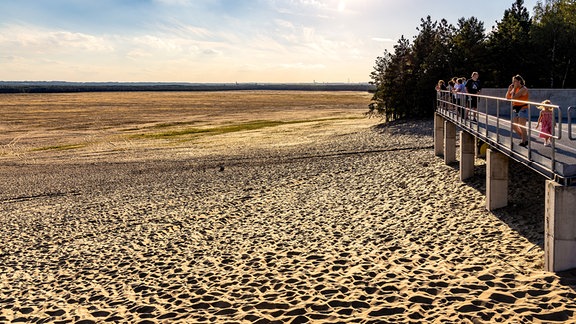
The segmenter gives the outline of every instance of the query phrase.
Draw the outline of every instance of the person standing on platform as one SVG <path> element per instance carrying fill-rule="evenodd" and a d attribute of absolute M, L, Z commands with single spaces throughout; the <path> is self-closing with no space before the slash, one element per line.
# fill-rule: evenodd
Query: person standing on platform
<path fill-rule="evenodd" d="M 514 131 L 519 135 L 521 139 L 520 146 L 526 147 L 528 143 L 526 127 L 526 123 L 529 118 L 528 109 L 528 104 L 523 102 L 512 101 L 513 117 L 512 119 Z M 516 100 L 525 101 L 529 101 L 529 92 L 525 84 L 525 80 L 519 75 L 517 75 L 512 78 L 512 84 L 508 88 L 506 95 L 506 98 Z"/>
<path fill-rule="evenodd" d="M 460 118 L 464 118 L 465 111 L 463 107 L 465 104 L 463 95 L 466 91 L 464 83 L 465 83 L 465 78 L 457 78 L 455 87 L 455 93 L 456 99 L 455 101 L 458 108 L 458 115 Z"/>
<path fill-rule="evenodd" d="M 544 139 L 544 146 L 550 146 L 550 139 L 552 135 L 552 130 L 554 123 L 553 110 L 553 106 L 543 106 L 551 104 L 551 100 L 545 100 L 541 103 L 544 105 L 536 107 L 540 110 L 539 118 L 536 127 L 537 130 L 541 125 L 541 131 L 539 137 Z"/>
<path fill-rule="evenodd" d="M 480 80 L 479 79 L 479 72 L 473 72 L 470 79 L 465 83 L 466 93 L 478 95 L 482 89 Z M 478 107 L 477 106 L 478 98 L 475 96 L 470 96 L 469 101 L 470 99 L 469 113 L 473 116 L 466 116 L 472 118 L 472 120 L 476 121 L 477 111 Z"/>

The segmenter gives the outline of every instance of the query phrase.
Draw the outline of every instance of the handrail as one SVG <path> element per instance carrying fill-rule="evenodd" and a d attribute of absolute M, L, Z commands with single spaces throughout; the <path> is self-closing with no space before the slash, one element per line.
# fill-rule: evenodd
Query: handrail
<path fill-rule="evenodd" d="M 569 183 L 576 180 L 576 176 L 568 174 L 565 180 L 562 163 L 557 163 L 559 156 L 564 162 L 567 158 L 565 154 L 566 145 L 557 146 L 557 142 L 563 138 L 563 114 L 560 106 L 552 104 L 544 104 L 540 102 L 527 101 L 475 94 L 461 93 L 455 93 L 445 90 L 439 90 L 437 94 L 436 109 L 438 113 L 451 120 L 462 129 L 470 132 L 483 141 L 515 159 L 552 179 L 560 182 Z M 528 105 L 528 111 L 529 117 L 525 126 L 516 124 L 527 132 L 528 144 L 525 148 L 519 147 L 515 142 L 517 136 L 514 131 L 515 125 L 512 121 L 513 111 L 513 103 L 520 103 Z M 534 123 L 532 113 L 539 106 L 553 107 L 553 125 L 550 135 L 539 129 L 532 128 Z M 532 144 L 540 134 L 545 134 L 550 136 L 551 149 L 543 150 L 543 146 Z M 576 140 L 576 134 L 572 134 L 571 114 L 576 108 L 571 106 L 568 110 L 568 140 Z M 472 97 L 478 97 L 476 110 L 473 110 L 470 105 Z M 573 148 L 567 160 L 572 165 Z M 557 156 L 557 150 L 563 150 L 563 155 Z M 476 120 L 467 117 L 476 116 Z M 569 147 L 574 147 L 569 143 Z"/>
<path fill-rule="evenodd" d="M 504 101 L 511 103 L 511 109 L 513 103 L 517 103 L 528 104 L 529 116 L 531 116 L 531 106 L 537 106 L 552 107 L 554 112 L 558 112 L 557 113 L 558 118 L 554 118 L 555 120 L 560 121 L 562 120 L 562 111 L 560 110 L 560 106 L 551 104 L 545 104 L 540 102 L 526 101 L 515 99 L 510 99 L 498 97 L 490 96 L 486 96 L 474 94 L 470 94 L 466 93 L 465 96 L 470 97 L 474 96 L 480 98 L 496 100 L 497 102 Z M 557 136 L 553 134 L 547 134 L 552 136 L 556 139 L 561 139 L 562 130 L 562 122 L 555 122 L 554 124 L 559 126 L 559 132 L 554 132 L 554 127 L 552 133 L 557 133 Z M 530 131 L 531 131 L 529 127 L 522 127 Z M 537 131 L 538 135 L 543 132 Z M 527 122 L 532 122 L 528 118 Z M 556 114 L 553 115 L 556 116 Z"/>
<path fill-rule="evenodd" d="M 528 104 L 529 116 L 531 116 L 531 106 L 539 106 L 552 107 L 554 112 L 554 126 L 552 129 L 552 134 L 548 134 L 537 130 L 530 127 L 532 120 L 528 118 L 527 122 L 529 126 L 519 126 L 527 130 L 529 136 L 532 131 L 534 131 L 538 134 L 545 134 L 550 136 L 555 139 L 562 139 L 562 112 L 559 105 L 547 104 L 539 102 L 527 101 L 490 96 L 486 96 L 482 95 L 465 93 L 457 93 L 456 95 L 460 97 L 460 103 L 462 98 L 466 98 L 465 100 L 469 105 L 463 106 L 443 99 L 444 106 L 456 108 L 460 108 L 468 112 L 472 111 L 470 105 L 471 97 L 476 97 L 486 99 L 495 100 L 498 104 L 496 117 L 500 117 L 499 110 L 499 104 L 501 101 L 510 102 L 510 114 L 512 111 L 512 103 L 519 103 Z M 445 94 L 454 94 L 446 90 L 440 90 L 439 93 L 444 94 L 443 98 L 450 98 Z M 576 109 L 573 107 L 568 107 L 569 111 Z M 571 119 L 569 118 L 569 126 L 571 126 Z M 575 140 L 576 138 L 570 137 L 571 140 Z M 559 128 L 557 132 L 555 128 Z M 567 115 L 570 117 L 570 114 Z M 487 100 L 486 105 L 487 107 Z"/>

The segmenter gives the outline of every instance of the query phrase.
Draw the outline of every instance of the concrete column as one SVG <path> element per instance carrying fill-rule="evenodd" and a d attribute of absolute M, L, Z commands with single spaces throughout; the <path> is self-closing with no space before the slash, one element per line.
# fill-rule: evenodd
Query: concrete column
<path fill-rule="evenodd" d="M 460 131 L 460 180 L 462 181 L 471 177 L 474 175 L 475 153 L 475 137 L 467 132 Z"/>
<path fill-rule="evenodd" d="M 545 215 L 545 269 L 548 271 L 562 271 L 576 268 L 576 186 L 562 186 L 551 180 L 546 180 Z"/>
<path fill-rule="evenodd" d="M 487 210 L 493 210 L 507 206 L 508 202 L 508 175 L 509 159 L 506 155 L 488 148 L 486 160 L 487 165 L 486 170 L 486 206 Z"/>
<path fill-rule="evenodd" d="M 444 124 L 444 158 L 445 164 L 450 164 L 456 161 L 456 128 L 455 124 L 449 121 L 445 121 Z"/>
<path fill-rule="evenodd" d="M 438 114 L 435 114 L 434 123 L 434 146 L 435 156 L 442 156 L 444 153 L 443 139 L 444 135 L 444 118 Z"/>

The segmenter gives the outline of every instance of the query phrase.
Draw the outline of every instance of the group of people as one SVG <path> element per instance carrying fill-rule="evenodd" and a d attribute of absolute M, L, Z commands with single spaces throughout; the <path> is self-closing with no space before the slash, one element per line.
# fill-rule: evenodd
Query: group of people
<path fill-rule="evenodd" d="M 521 138 L 519 145 L 525 148 L 528 144 L 528 135 L 526 125 L 529 118 L 529 91 L 525 84 L 525 80 L 519 75 L 514 75 L 506 93 L 506 98 L 512 100 L 512 104 L 513 114 L 512 119 L 514 132 Z M 442 79 L 436 85 L 436 91 L 445 90 L 452 94 L 452 100 L 458 108 L 458 115 L 463 118 L 476 121 L 477 116 L 478 100 L 478 96 L 468 96 L 469 106 L 469 114 L 465 111 L 464 106 L 460 101 L 462 94 L 472 94 L 479 95 L 482 88 L 478 72 L 473 72 L 470 79 L 460 78 L 455 77 L 450 80 L 447 87 Z M 539 137 L 544 139 L 544 146 L 550 146 L 550 140 L 554 123 L 554 115 L 550 100 L 544 100 L 541 106 L 536 107 L 540 110 L 540 113 L 536 128 L 541 128 Z"/>
<path fill-rule="evenodd" d="M 470 118 L 474 121 L 476 121 L 477 104 L 478 101 L 476 96 L 468 96 L 469 104 L 470 114 L 464 108 L 465 104 L 462 102 L 463 94 L 479 94 L 482 88 L 478 72 L 473 72 L 469 80 L 464 77 L 454 77 L 449 81 L 447 87 L 443 80 L 439 80 L 436 86 L 436 90 L 448 90 L 452 95 L 451 101 L 455 103 L 458 108 L 458 115 L 463 118 L 467 119 Z"/>

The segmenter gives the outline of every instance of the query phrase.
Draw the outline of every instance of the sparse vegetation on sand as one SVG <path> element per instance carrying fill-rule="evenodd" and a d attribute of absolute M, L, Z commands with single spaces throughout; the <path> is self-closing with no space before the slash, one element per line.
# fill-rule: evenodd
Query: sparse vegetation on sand
<path fill-rule="evenodd" d="M 256 91 L 228 91 L 224 92 L 127 92 L 43 94 L 4 94 L 0 103 L 0 158 L 42 159 L 51 151 L 58 151 L 60 157 L 96 157 L 100 155 L 108 156 L 110 152 L 139 152 L 146 149 L 181 145 L 202 136 L 214 136 L 232 133 L 290 126 L 294 124 L 306 124 L 331 123 L 352 118 L 362 119 L 371 95 L 365 92 Z"/>

